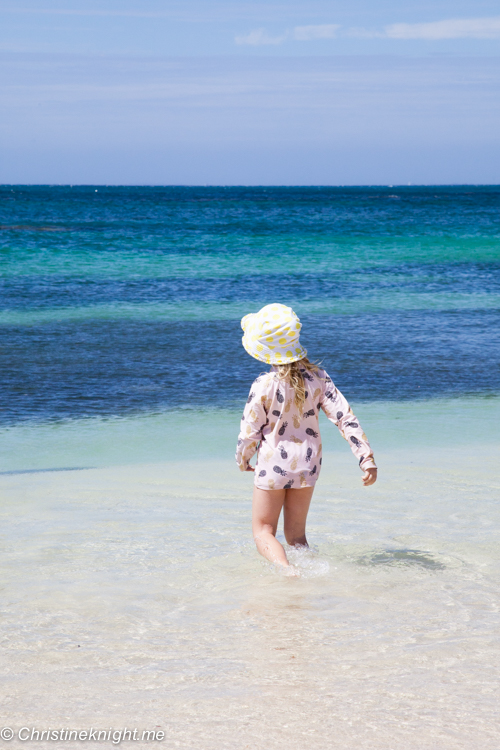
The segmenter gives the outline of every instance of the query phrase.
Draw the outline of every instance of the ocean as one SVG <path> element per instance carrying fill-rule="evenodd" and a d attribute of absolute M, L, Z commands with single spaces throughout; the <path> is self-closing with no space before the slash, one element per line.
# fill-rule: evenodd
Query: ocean
<path fill-rule="evenodd" d="M 317 188 L 34 186 L 0 186 L 0 486 L 4 580 L 0 631 L 6 686 L 1 718 L 8 727 L 161 730 L 164 746 L 204 750 L 224 748 L 336 748 L 434 750 L 497 749 L 500 743 L 498 688 L 500 660 L 499 616 L 500 278 L 500 186 Z M 321 422 L 325 458 L 308 519 L 309 552 L 289 551 L 301 578 L 287 579 L 256 554 L 250 531 L 251 477 L 238 473 L 233 457 L 240 415 L 252 381 L 265 367 L 248 356 L 241 345 L 240 317 L 274 301 L 292 306 L 303 322 L 301 338 L 311 360 L 321 362 L 353 407 L 374 449 L 380 480 L 363 489 L 357 463 L 333 424 Z M 71 741 L 39 741 L 36 747 L 72 747 Z M 29 745 L 14 736 L 9 748 Z"/>

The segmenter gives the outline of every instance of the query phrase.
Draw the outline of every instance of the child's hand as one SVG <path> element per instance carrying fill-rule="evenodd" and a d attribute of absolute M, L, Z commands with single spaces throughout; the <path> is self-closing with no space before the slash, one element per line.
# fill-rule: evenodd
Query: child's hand
<path fill-rule="evenodd" d="M 254 467 L 253 467 L 249 464 L 248 463 L 246 470 L 244 471 L 249 471 L 253 472 L 255 471 Z"/>
<path fill-rule="evenodd" d="M 377 468 L 368 468 L 362 478 L 363 484 L 364 486 L 368 486 L 374 484 L 377 479 Z"/>

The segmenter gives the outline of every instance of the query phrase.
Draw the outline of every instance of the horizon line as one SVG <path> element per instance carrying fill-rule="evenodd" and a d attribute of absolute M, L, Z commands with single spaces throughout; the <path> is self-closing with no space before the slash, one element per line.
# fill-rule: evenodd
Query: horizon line
<path fill-rule="evenodd" d="M 95 188 L 131 188 L 135 187 L 168 188 L 259 188 L 263 189 L 276 188 L 370 188 L 419 188 L 430 187 L 434 188 L 445 187 L 467 187 L 471 188 L 492 187 L 500 187 L 500 183 L 395 183 L 391 184 L 381 183 L 335 184 L 310 183 L 306 184 L 259 184 L 255 183 L 247 184 L 222 184 L 170 183 L 20 183 L 0 183 L 0 188 L 29 187 L 36 187 L 55 188 L 59 187 L 78 188 L 82 187 Z"/>

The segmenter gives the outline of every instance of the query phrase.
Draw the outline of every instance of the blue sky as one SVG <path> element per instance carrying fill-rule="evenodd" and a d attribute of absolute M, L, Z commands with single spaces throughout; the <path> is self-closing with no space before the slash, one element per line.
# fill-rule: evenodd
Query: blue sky
<path fill-rule="evenodd" d="M 198 184 L 345 184 L 500 183 L 500 8 L 497 3 L 466 0 L 400 3 L 379 1 L 242 2 L 131 0 L 93 2 L 86 0 L 13 0 L 0 4 L 0 182 L 9 183 Z"/>

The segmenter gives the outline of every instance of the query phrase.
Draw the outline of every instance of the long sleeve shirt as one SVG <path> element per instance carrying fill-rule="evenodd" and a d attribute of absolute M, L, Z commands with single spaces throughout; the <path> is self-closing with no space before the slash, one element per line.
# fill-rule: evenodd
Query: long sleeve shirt
<path fill-rule="evenodd" d="M 319 475 L 322 461 L 322 446 L 319 425 L 319 410 L 323 410 L 330 421 L 334 423 L 348 443 L 362 470 L 376 467 L 372 451 L 365 434 L 345 398 L 325 371 L 313 372 L 302 368 L 301 372 L 305 380 L 306 396 L 302 411 L 295 405 L 295 391 L 289 383 L 279 379 L 276 370 L 259 376 L 252 385 L 244 411 L 237 445 L 236 458 L 240 470 L 245 471 L 251 458 L 257 453 L 257 462 L 255 468 L 255 486 L 265 489 L 295 488 L 315 485 Z"/>

